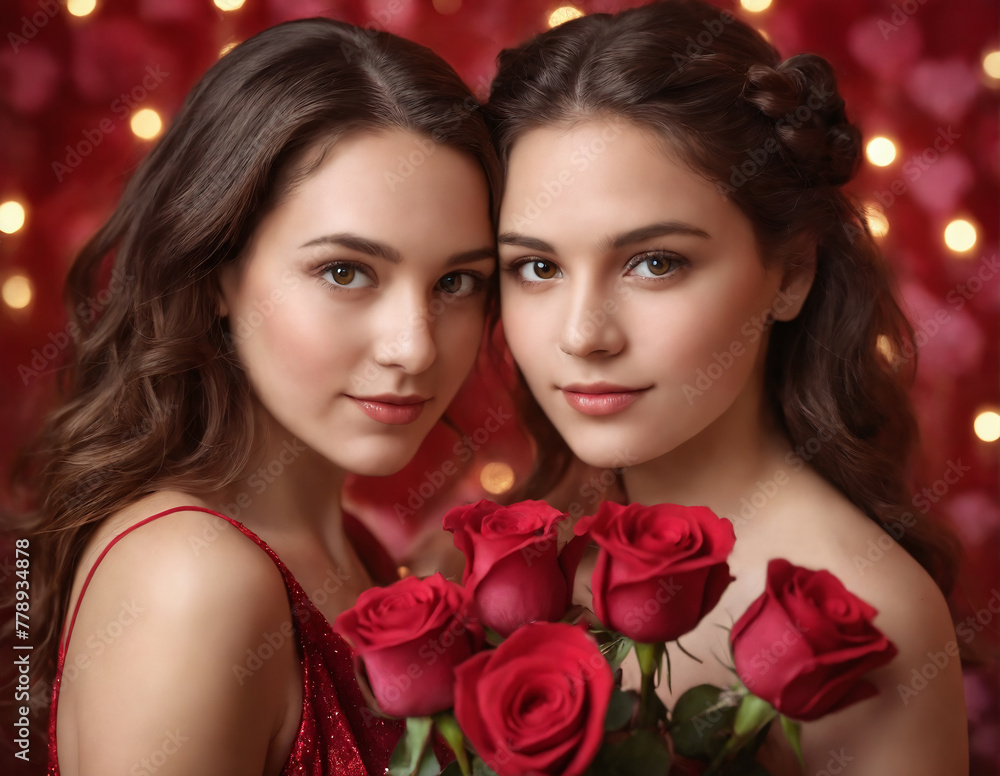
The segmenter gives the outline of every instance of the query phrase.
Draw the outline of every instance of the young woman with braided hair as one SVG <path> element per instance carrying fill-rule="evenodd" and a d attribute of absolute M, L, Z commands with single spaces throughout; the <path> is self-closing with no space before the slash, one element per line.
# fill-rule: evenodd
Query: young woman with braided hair
<path fill-rule="evenodd" d="M 526 414 L 538 440 L 538 464 L 527 495 L 544 496 L 560 483 L 573 460 L 621 470 L 621 483 L 630 502 L 705 505 L 734 522 L 737 540 L 729 565 L 736 580 L 710 615 L 682 642 L 700 664 L 671 645 L 672 691 L 662 686 L 667 703 L 697 683 L 730 684 L 733 675 L 714 657 L 728 655 L 727 630 L 763 590 L 768 560 L 781 556 L 800 566 L 828 569 L 879 612 L 875 623 L 899 648 L 896 659 L 870 675 L 879 695 L 802 727 L 805 773 L 961 775 L 969 769 L 960 663 L 951 657 L 919 692 L 902 693 L 933 655 L 952 654 L 955 635 L 945 598 L 955 565 L 948 535 L 913 512 L 907 485 L 917 437 L 903 372 L 897 373 L 877 343 L 899 352 L 912 331 L 892 292 L 892 277 L 859 208 L 842 192 L 862 157 L 860 133 L 848 120 L 831 66 L 819 56 L 803 54 L 783 60 L 759 32 L 707 3 L 676 1 L 576 19 L 502 54 L 487 111 L 507 177 L 500 215 L 501 300 L 503 332 L 528 390 Z M 773 775 L 801 772 L 790 748 L 775 731 L 758 757 Z M 586 570 L 576 582 L 582 603 L 588 602 Z M 869 559 L 871 544 L 891 547 L 876 562 Z"/>

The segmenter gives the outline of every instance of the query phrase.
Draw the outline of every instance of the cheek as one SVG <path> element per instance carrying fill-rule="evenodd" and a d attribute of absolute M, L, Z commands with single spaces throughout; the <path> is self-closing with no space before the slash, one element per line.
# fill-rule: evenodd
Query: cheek
<path fill-rule="evenodd" d="M 290 392 L 305 391 L 311 385 L 330 382 L 331 378 L 339 379 L 357 363 L 358 338 L 351 333 L 364 330 L 363 322 L 355 318 L 349 321 L 332 314 L 331 308 L 307 289 L 268 309 L 261 301 L 260 323 L 246 340 L 244 350 L 252 380 L 273 385 L 285 385 Z"/>
<path fill-rule="evenodd" d="M 441 317 L 434 330 L 435 347 L 437 352 L 439 366 L 451 379 L 461 383 L 471 369 L 481 345 L 485 323 L 485 312 L 482 306 L 473 303 L 461 308 L 451 308 Z"/>
<path fill-rule="evenodd" d="M 543 300 L 531 297 L 515 290 L 501 296 L 501 314 L 504 336 L 513 357 L 528 380 L 532 381 L 536 367 L 540 365 L 543 354 L 554 352 L 559 332 L 556 323 L 552 320 L 551 305 L 547 305 Z"/>

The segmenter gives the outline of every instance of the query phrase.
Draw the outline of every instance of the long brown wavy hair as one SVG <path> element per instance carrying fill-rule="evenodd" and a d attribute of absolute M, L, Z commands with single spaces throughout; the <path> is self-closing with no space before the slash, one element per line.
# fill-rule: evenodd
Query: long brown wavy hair
<path fill-rule="evenodd" d="M 913 513 L 909 478 L 919 436 L 907 390 L 916 364 L 901 372 L 892 357 L 913 341 L 913 329 L 895 299 L 892 274 L 871 233 L 862 210 L 840 188 L 854 176 L 861 159 L 861 132 L 848 120 L 831 65 L 816 54 L 800 54 L 784 60 L 760 34 L 728 12 L 696 0 L 668 0 L 610 15 L 596 13 L 562 24 L 518 48 L 502 51 L 486 112 L 503 165 L 517 139 L 532 129 L 603 116 L 620 117 L 657 133 L 666 150 L 712 183 L 739 207 L 753 225 L 761 254 L 768 265 L 790 267 L 815 251 L 817 275 L 798 318 L 773 324 L 766 362 L 765 391 L 794 448 L 824 439 L 809 463 L 869 517 L 886 529 L 927 569 L 946 593 L 954 584 L 957 544 L 948 530 Z M 523 491 L 536 497 L 561 483 L 574 456 L 520 380 L 515 388 L 538 449 L 537 464 Z"/>
<path fill-rule="evenodd" d="M 501 172 L 478 102 L 453 69 L 430 50 L 393 35 L 320 18 L 283 23 L 246 40 L 216 63 L 193 89 L 173 123 L 130 180 L 113 215 L 81 250 L 69 272 L 64 295 L 70 321 L 79 329 L 59 381 L 59 402 L 37 437 L 14 464 L 11 483 L 24 502 L 16 534 L 32 536 L 32 621 L 39 638 L 34 652 L 35 678 L 51 675 L 76 563 L 84 545 L 102 520 L 145 495 L 163 488 L 210 492 L 234 482 L 248 458 L 254 429 L 250 387 L 217 310 L 219 267 L 240 259 L 263 215 L 317 165 L 305 166 L 307 156 L 349 133 L 400 127 L 462 152 L 480 162 L 496 210 Z M 102 292 L 111 296 L 102 313 L 95 316 L 86 302 Z"/>

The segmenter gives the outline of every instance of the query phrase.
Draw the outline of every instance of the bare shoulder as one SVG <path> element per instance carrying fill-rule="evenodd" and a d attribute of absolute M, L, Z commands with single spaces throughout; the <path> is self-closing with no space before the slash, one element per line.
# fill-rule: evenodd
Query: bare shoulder
<path fill-rule="evenodd" d="M 959 647 L 947 602 L 934 580 L 898 542 L 833 488 L 823 481 L 803 487 L 775 509 L 784 531 L 773 537 L 771 557 L 784 557 L 797 565 L 830 571 L 842 581 L 847 589 L 878 610 L 873 623 L 897 646 L 898 654 L 889 664 L 870 673 L 867 678 L 878 688 L 878 695 L 802 728 L 808 773 L 825 768 L 832 759 L 840 763 L 851 762 L 852 773 L 865 774 L 904 772 L 913 774 L 968 773 L 968 748 Z"/>
<path fill-rule="evenodd" d="M 301 700 L 290 606 L 282 576 L 270 557 L 232 525 L 218 517 L 196 510 L 181 510 L 139 526 L 112 545 L 94 573 L 81 605 L 67 652 L 59 703 L 57 736 L 62 773 L 126 772 L 170 735 L 175 755 L 169 761 L 178 773 L 222 773 L 261 772 L 274 757 L 273 740 L 285 740 L 298 718 L 295 699 Z M 86 556 L 108 547 L 112 536 L 165 508 L 160 500 L 154 509 L 140 509 L 113 516 L 87 549 Z M 74 600 L 90 563 L 78 569 Z M 197 506 L 189 498 L 174 506 Z"/>

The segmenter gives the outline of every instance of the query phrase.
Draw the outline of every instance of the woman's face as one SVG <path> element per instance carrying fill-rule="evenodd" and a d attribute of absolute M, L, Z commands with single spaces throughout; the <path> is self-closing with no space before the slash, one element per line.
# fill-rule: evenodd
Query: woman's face
<path fill-rule="evenodd" d="M 512 353 L 537 401 L 578 457 L 594 466 L 619 467 L 645 463 L 674 450 L 734 413 L 760 416 L 759 387 L 769 318 L 787 319 L 795 316 L 809 287 L 796 280 L 786 285 L 783 271 L 764 268 L 749 219 L 714 185 L 672 160 L 650 133 L 626 121 L 609 119 L 532 130 L 517 140 L 511 152 L 499 230 L 503 328 Z M 738 420 L 725 425 L 737 431 Z"/>
<path fill-rule="evenodd" d="M 344 470 L 363 475 L 389 475 L 405 465 L 456 394 L 476 359 L 484 324 L 487 281 L 497 264 L 484 174 L 474 159 L 406 131 L 352 134 L 334 143 L 319 166 L 261 221 L 244 261 L 222 272 L 221 313 L 227 316 L 235 346 L 259 403 L 285 430 Z"/>

